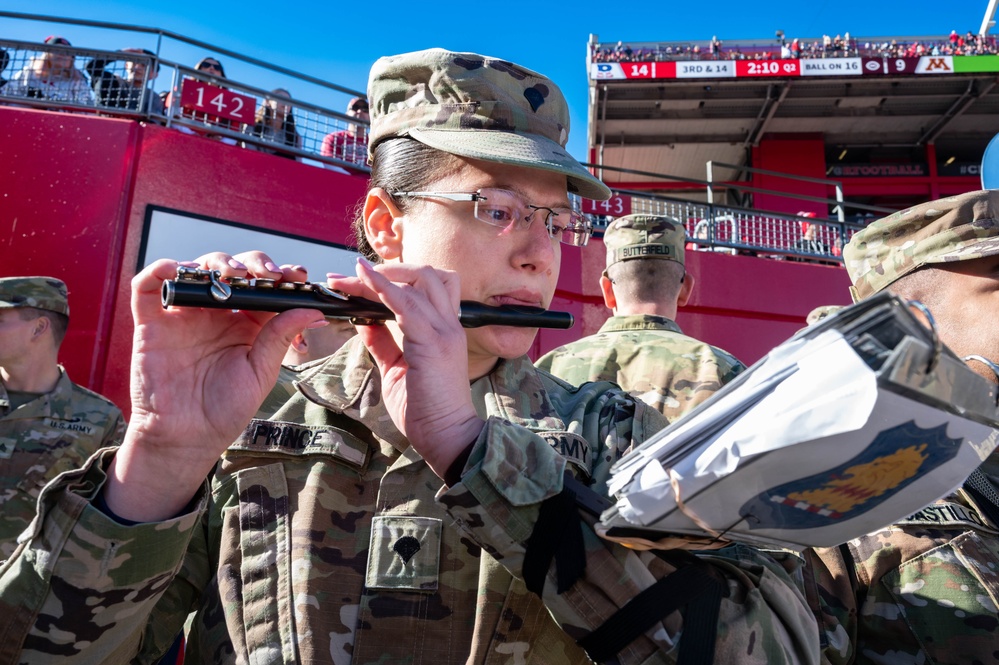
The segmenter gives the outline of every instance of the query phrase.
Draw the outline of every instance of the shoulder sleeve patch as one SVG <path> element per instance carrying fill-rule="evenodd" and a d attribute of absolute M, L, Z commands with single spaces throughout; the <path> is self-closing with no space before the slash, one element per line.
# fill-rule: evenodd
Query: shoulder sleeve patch
<path fill-rule="evenodd" d="M 563 431 L 549 431 L 536 433 L 547 441 L 552 448 L 583 473 L 584 477 L 589 478 L 591 474 L 592 462 L 589 443 L 580 435 Z"/>

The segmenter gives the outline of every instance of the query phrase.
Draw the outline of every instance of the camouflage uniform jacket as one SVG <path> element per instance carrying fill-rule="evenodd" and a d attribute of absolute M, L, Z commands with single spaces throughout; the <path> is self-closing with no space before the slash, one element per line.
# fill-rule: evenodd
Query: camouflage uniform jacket
<path fill-rule="evenodd" d="M 121 411 L 107 399 L 73 383 L 60 366 L 60 377 L 53 390 L 12 410 L 6 388 L 0 383 L 0 512 L 0 553 L 3 559 L 9 557 L 15 549 L 17 536 L 27 527 L 35 515 L 37 498 L 43 487 L 61 472 L 80 467 L 98 449 L 119 443 L 124 433 L 124 419 Z"/>
<path fill-rule="evenodd" d="M 575 389 L 535 369 L 526 357 L 500 362 L 494 372 L 472 383 L 473 400 L 486 422 L 455 487 L 444 486 L 393 425 L 380 399 L 379 377 L 361 343 L 351 341 L 298 384 L 299 393 L 267 421 L 254 420 L 219 462 L 198 510 L 160 523 L 121 527 L 89 503 L 104 481 L 110 452 L 94 460 L 90 467 L 46 488 L 42 516 L 29 547 L 0 571 L 0 663 L 77 663 L 151 662 L 195 610 L 186 658 L 193 663 L 525 663 L 552 665 L 589 662 L 574 640 L 598 626 L 638 592 L 672 570 L 663 560 L 602 541 L 585 524 L 586 575 L 561 595 L 555 594 L 553 566 L 541 598 L 527 591 L 520 577 L 525 549 L 542 501 L 560 492 L 565 466 L 601 487 L 621 452 L 665 425 L 661 415 L 605 383 Z M 734 547 L 704 555 L 728 581 L 728 597 L 722 601 L 717 663 L 816 662 L 819 634 L 800 590 L 800 579 L 751 547 Z M 619 653 L 621 663 L 668 663 L 674 658 L 682 619 L 676 612 Z"/>
<path fill-rule="evenodd" d="M 962 490 L 930 505 L 904 521 L 836 547 L 807 551 L 806 592 L 819 622 L 824 655 L 832 665 L 890 663 L 954 665 L 994 663 L 999 661 L 999 532 Z M 980 468 L 993 488 L 999 487 L 999 455 L 994 454 Z"/>
<path fill-rule="evenodd" d="M 668 318 L 652 315 L 611 316 L 597 333 L 553 350 L 538 360 L 537 366 L 576 386 L 588 381 L 611 381 L 661 412 L 672 422 L 702 402 L 745 369 L 744 365 L 729 353 L 683 334 L 677 324 Z"/>

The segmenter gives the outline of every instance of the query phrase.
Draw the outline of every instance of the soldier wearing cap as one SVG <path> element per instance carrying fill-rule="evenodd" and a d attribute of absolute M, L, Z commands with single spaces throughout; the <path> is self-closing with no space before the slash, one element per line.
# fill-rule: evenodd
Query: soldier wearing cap
<path fill-rule="evenodd" d="M 296 382 L 304 378 L 309 371 L 317 366 L 317 362 L 331 355 L 356 334 L 355 326 L 348 320 L 327 317 L 327 326 L 303 330 L 296 334 L 284 356 L 276 384 L 257 411 L 256 417 L 264 420 L 275 412 L 297 393 Z"/>
<path fill-rule="evenodd" d="M 73 383 L 56 358 L 68 324 L 69 309 L 65 283 L 50 277 L 0 277 L 0 555 L 7 559 L 16 548 L 18 535 L 24 531 L 35 515 L 37 497 L 43 486 L 61 472 L 79 467 L 99 448 L 119 443 L 124 431 L 122 412 L 107 399 Z"/>
<path fill-rule="evenodd" d="M 613 313 L 597 333 L 553 350 L 538 360 L 537 366 L 575 385 L 590 381 L 612 381 L 661 412 L 672 422 L 706 399 L 746 367 L 729 353 L 683 334 L 675 321 L 678 308 L 686 304 L 694 286 L 694 276 L 685 271 L 685 230 L 680 223 L 669 217 L 635 214 L 615 219 L 603 235 L 608 257 L 600 282 L 605 304 Z"/>
<path fill-rule="evenodd" d="M 136 327 L 132 418 L 123 445 L 46 488 L 28 547 L 0 573 L 0 660 L 21 662 L 126 662 L 154 659 L 192 611 L 186 659 L 198 663 L 501 663 L 669 662 L 703 652 L 721 662 L 816 662 L 818 631 L 790 571 L 754 549 L 737 545 L 700 556 L 654 556 L 600 540 L 573 499 L 605 487 L 613 461 L 666 425 L 661 414 L 606 382 L 575 388 L 536 369 L 527 356 L 537 330 L 508 326 L 460 327 L 459 302 L 548 307 L 554 297 L 562 253 L 588 241 L 590 226 L 571 206 L 568 193 L 606 199 L 610 191 L 565 151 L 569 118 L 565 98 L 550 79 L 501 59 L 433 49 L 377 60 L 369 80 L 371 182 L 354 227 L 363 253 L 356 276 L 331 278 L 331 288 L 383 302 L 396 316 L 384 326 L 358 326 L 358 335 L 297 383 L 296 394 L 267 420 L 251 419 L 276 378 L 282 356 L 297 331 L 323 323 L 316 310 L 293 310 L 271 317 L 204 309 L 162 309 L 159 299 L 163 279 L 176 276 L 177 261 L 155 261 L 132 281 Z M 232 276 L 302 280 L 301 270 L 280 268 L 259 252 L 205 255 L 201 266 Z"/>
<path fill-rule="evenodd" d="M 809 553 L 809 569 L 816 580 L 815 609 L 831 663 L 995 663 L 999 647 L 999 454 L 993 453 L 960 489 L 897 524 L 834 548 L 819 549 Z M 889 215 L 855 234 L 843 251 L 855 302 L 886 290 L 904 298 L 917 300 L 928 306 L 942 341 L 977 372 L 996 383 L 999 360 L 999 327 L 996 323 L 999 304 L 999 190 L 972 192 L 927 203 Z"/>

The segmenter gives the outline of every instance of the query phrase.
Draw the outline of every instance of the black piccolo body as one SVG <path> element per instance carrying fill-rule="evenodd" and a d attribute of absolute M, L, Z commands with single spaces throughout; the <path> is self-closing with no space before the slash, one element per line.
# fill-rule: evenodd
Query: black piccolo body
<path fill-rule="evenodd" d="M 383 304 L 359 297 L 345 295 L 332 290 L 321 284 L 302 282 L 277 282 L 261 279 L 252 280 L 240 278 L 222 279 L 217 271 L 180 267 L 176 280 L 164 280 L 161 296 L 163 307 L 195 307 L 237 310 L 280 312 L 298 308 L 316 309 L 329 317 L 348 319 L 359 325 L 371 325 L 394 319 L 394 314 Z M 472 301 L 460 301 L 459 321 L 463 327 L 470 328 L 493 325 L 558 329 L 568 329 L 574 324 L 571 313 L 526 306 L 491 306 Z"/>

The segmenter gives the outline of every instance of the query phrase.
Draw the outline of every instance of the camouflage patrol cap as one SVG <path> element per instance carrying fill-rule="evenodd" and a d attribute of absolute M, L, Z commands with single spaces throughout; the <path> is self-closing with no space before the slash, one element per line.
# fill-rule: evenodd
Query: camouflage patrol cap
<path fill-rule="evenodd" d="M 31 307 L 51 311 L 68 316 L 69 310 L 66 284 L 60 280 L 50 277 L 38 276 L 14 277 L 0 278 L 0 309 Z"/>
<path fill-rule="evenodd" d="M 999 254 L 999 189 L 971 192 L 918 205 L 880 219 L 853 235 L 843 252 L 845 264 L 852 282 L 851 293 L 855 302 L 868 297 L 924 265 L 973 259 Z"/>
<path fill-rule="evenodd" d="M 610 190 L 565 151 L 570 122 L 567 103 L 560 89 L 546 77 L 507 61 L 471 53 L 457 53 L 437 48 L 381 58 L 371 68 L 368 86 L 370 107 L 369 158 L 380 142 L 390 138 L 407 136 L 436 149 L 459 156 L 556 172 L 567 176 L 570 191 L 587 198 L 604 200 L 610 197 Z"/>
<path fill-rule="evenodd" d="M 670 217 L 641 214 L 632 214 L 615 219 L 606 229 L 603 238 L 607 253 L 606 264 L 608 268 L 615 263 L 631 259 L 663 259 L 675 261 L 683 265 L 685 256 L 684 251 L 686 236 L 684 226 L 678 221 Z"/>

